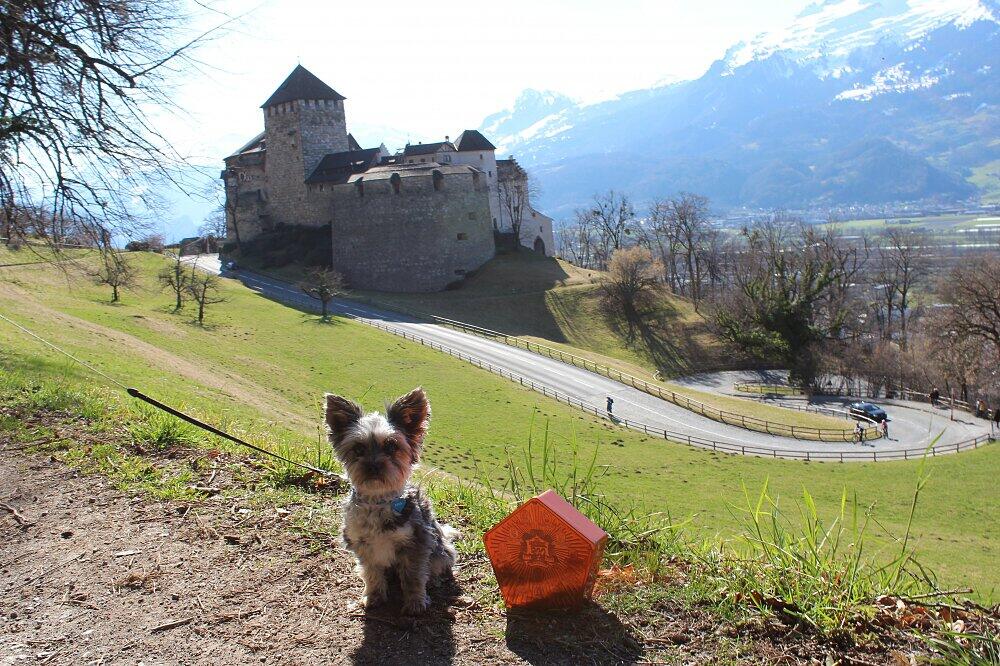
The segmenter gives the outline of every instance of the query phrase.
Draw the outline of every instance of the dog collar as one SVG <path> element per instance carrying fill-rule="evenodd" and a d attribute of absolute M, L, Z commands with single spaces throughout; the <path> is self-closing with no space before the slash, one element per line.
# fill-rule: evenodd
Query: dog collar
<path fill-rule="evenodd" d="M 395 515 L 401 515 L 405 508 L 407 500 L 403 496 L 398 496 L 385 499 L 366 498 L 361 496 L 356 493 L 352 493 L 351 501 L 356 504 L 363 506 L 389 506 Z"/>

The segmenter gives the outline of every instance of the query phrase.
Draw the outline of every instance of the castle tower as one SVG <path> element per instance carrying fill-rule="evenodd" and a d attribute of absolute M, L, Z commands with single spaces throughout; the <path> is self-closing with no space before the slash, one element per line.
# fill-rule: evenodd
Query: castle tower
<path fill-rule="evenodd" d="M 344 103 L 345 98 L 299 64 L 262 106 L 264 119 L 267 152 L 266 166 L 270 207 L 273 212 L 281 211 L 274 221 L 295 224 L 304 213 L 306 187 L 304 182 L 325 155 L 349 150 Z"/>

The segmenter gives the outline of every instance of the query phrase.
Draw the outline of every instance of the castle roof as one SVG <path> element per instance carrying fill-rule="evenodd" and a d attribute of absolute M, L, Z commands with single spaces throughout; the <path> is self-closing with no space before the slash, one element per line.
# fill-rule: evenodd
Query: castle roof
<path fill-rule="evenodd" d="M 407 144 L 404 149 L 404 156 L 422 155 L 433 154 L 437 152 L 443 148 L 448 149 L 455 150 L 454 145 L 447 141 L 424 144 Z"/>
<path fill-rule="evenodd" d="M 377 163 L 381 152 L 378 148 L 367 149 L 333 153 L 325 155 L 309 177 L 304 181 L 308 184 L 327 183 L 341 183 L 346 182 L 352 174 L 362 173 Z"/>
<path fill-rule="evenodd" d="M 360 145 L 350 132 L 347 137 L 349 150 L 354 151 L 362 150 Z"/>
<path fill-rule="evenodd" d="M 229 156 L 232 157 L 245 153 L 262 151 L 265 149 L 265 133 L 261 132 Z"/>
<path fill-rule="evenodd" d="M 476 130 L 465 130 L 459 135 L 455 144 L 458 151 L 487 151 L 494 150 L 497 148 L 482 134 Z"/>
<path fill-rule="evenodd" d="M 302 66 L 298 65 L 262 106 L 262 108 L 291 101 L 308 99 L 313 100 L 342 100 L 346 99 L 317 77 Z"/>
<path fill-rule="evenodd" d="M 361 180 L 367 182 L 391 179 L 394 174 L 398 174 L 402 178 L 426 176 L 437 170 L 444 175 L 455 174 L 484 173 L 479 169 L 470 165 L 446 165 L 430 162 L 431 163 L 381 165 L 372 167 L 366 171 L 351 175 L 346 182 L 351 183 Z"/>

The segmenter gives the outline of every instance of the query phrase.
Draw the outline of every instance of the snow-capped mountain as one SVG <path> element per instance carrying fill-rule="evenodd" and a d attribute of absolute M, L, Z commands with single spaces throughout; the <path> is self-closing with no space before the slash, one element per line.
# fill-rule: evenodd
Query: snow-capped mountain
<path fill-rule="evenodd" d="M 699 79 L 629 93 L 599 104 L 579 105 L 558 94 L 527 91 L 511 109 L 488 117 L 482 127 L 504 153 L 512 152 L 541 179 L 547 208 L 563 217 L 598 191 L 614 188 L 629 191 L 639 200 L 684 189 L 704 193 L 720 205 L 794 206 L 813 203 L 875 203 L 921 199 L 958 200 L 976 193 L 968 178 L 1000 157 L 1000 2 L 996 0 L 829 0 L 808 7 L 788 26 L 736 44 Z"/>
<path fill-rule="evenodd" d="M 979 0 L 828 0 L 810 5 L 788 27 L 759 35 L 748 42 L 742 42 L 730 48 L 723 59 L 727 67 L 734 70 L 754 60 L 761 60 L 779 52 L 797 62 L 813 64 L 816 74 L 837 76 L 850 66 L 850 56 L 860 49 L 871 48 L 883 42 L 911 43 L 946 25 L 967 27 L 980 20 L 993 20 L 993 12 Z"/>

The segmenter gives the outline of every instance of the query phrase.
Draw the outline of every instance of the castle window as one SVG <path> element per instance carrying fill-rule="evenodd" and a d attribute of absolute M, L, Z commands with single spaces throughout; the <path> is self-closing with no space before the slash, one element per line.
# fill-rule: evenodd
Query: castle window
<path fill-rule="evenodd" d="M 491 170 L 489 170 L 488 173 L 489 177 L 492 177 L 493 175 Z"/>
<path fill-rule="evenodd" d="M 392 185 L 393 191 L 397 195 L 401 193 L 401 178 L 398 173 L 393 173 L 390 177 L 390 181 Z"/>
<path fill-rule="evenodd" d="M 469 220 L 473 220 L 476 219 L 476 214 L 474 211 L 468 213 L 468 218 Z"/>
<path fill-rule="evenodd" d="M 425 159 L 424 158 L 420 158 L 420 163 L 425 163 Z"/>
<path fill-rule="evenodd" d="M 359 179 L 355 184 L 355 186 L 358 192 L 359 197 L 364 197 L 364 185 L 363 180 Z"/>
<path fill-rule="evenodd" d="M 438 191 L 442 190 L 443 186 L 444 177 L 442 173 L 438 170 L 434 170 L 432 173 L 433 182 L 434 190 Z"/>
<path fill-rule="evenodd" d="M 458 241 L 462 241 L 467 240 L 468 236 L 467 237 L 467 233 L 461 232 L 457 234 L 457 239 Z"/>

